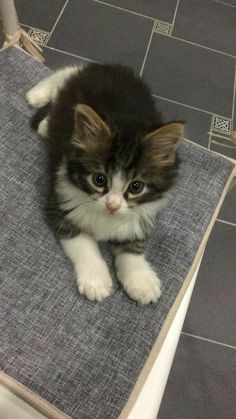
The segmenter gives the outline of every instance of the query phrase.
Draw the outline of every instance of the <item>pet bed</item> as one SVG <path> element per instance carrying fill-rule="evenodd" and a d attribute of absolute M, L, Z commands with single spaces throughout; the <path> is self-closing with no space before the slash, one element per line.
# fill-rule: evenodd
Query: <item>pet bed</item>
<path fill-rule="evenodd" d="M 29 122 L 33 112 L 24 99 L 26 91 L 39 80 L 50 73 L 48 69 L 14 46 L 0 53 L 0 88 L 1 106 L 0 143 L 1 205 L 0 266 L 1 270 L 0 285 L 0 381 L 46 416 L 52 418 L 109 419 L 127 417 L 161 348 L 166 335 L 193 276 L 229 185 L 236 174 L 234 162 L 188 141 L 183 141 L 180 147 L 181 164 L 177 182 L 172 191 L 172 198 L 168 206 L 157 218 L 155 231 L 147 244 L 147 257 L 156 269 L 162 281 L 163 295 L 157 304 L 141 306 L 128 299 L 112 275 L 116 288 L 114 294 L 102 304 L 90 302 L 78 293 L 72 267 L 54 237 L 46 222 L 43 210 L 48 183 L 46 154 L 43 142 L 30 128 Z M 102 251 L 112 272 L 112 260 L 109 247 L 104 244 Z"/>

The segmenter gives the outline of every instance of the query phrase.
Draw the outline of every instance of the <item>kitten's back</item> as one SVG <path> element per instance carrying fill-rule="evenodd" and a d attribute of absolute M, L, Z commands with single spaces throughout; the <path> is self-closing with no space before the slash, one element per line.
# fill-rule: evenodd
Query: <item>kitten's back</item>
<path fill-rule="evenodd" d="M 113 65 L 107 64 L 103 65 L 97 64 L 91 64 L 81 71 L 77 80 L 78 85 L 77 88 L 79 93 L 78 97 L 78 101 L 86 104 L 93 108 L 99 115 L 111 124 L 125 125 L 133 121 L 141 127 L 147 128 L 156 121 L 156 112 L 153 100 L 149 89 L 143 81 L 134 73 L 132 69 L 119 65 Z"/>

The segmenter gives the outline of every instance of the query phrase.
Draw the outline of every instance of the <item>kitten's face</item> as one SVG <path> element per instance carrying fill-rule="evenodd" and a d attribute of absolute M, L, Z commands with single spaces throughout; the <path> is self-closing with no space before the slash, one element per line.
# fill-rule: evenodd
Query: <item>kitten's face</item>
<path fill-rule="evenodd" d="M 176 123 L 165 126 L 144 136 L 136 132 L 135 136 L 118 133 L 112 133 L 107 125 L 92 109 L 85 105 L 78 105 L 76 109 L 74 135 L 68 161 L 68 171 L 71 182 L 80 189 L 84 191 L 97 208 L 105 212 L 109 215 L 116 216 L 135 210 L 142 205 L 163 199 L 164 194 L 170 187 L 176 171 L 176 150 L 177 144 L 183 132 L 183 124 Z"/>
<path fill-rule="evenodd" d="M 89 174 L 86 179 L 90 189 L 90 197 L 97 202 L 98 205 L 107 210 L 110 214 L 114 214 L 126 210 L 133 208 L 146 196 L 149 189 L 143 180 L 139 177 L 133 178 L 132 173 L 119 170 L 115 172 L 111 170 L 106 173 L 105 169 L 101 167 L 101 171 Z"/>

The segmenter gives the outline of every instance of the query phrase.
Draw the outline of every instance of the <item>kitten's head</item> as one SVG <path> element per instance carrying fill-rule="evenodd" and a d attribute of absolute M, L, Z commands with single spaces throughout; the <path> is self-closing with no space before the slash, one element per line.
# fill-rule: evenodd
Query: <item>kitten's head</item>
<path fill-rule="evenodd" d="M 118 130 L 110 127 L 109 121 L 105 122 L 93 109 L 86 105 L 81 104 L 76 107 L 75 114 L 75 126 L 68 158 L 68 172 L 71 182 L 86 193 L 98 208 L 113 216 L 126 212 L 136 211 L 141 206 L 153 205 L 157 208 L 163 197 L 172 184 L 177 170 L 177 160 L 176 151 L 178 143 L 183 134 L 183 123 L 171 123 L 160 128 L 154 129 L 147 133 L 138 128 L 138 124 L 128 123 Z"/>

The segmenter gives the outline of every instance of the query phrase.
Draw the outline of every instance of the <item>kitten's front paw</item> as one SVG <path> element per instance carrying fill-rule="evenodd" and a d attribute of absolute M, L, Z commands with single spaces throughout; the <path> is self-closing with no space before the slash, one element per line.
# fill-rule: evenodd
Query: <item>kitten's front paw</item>
<path fill-rule="evenodd" d="M 112 290 L 112 281 L 107 267 L 105 263 L 98 266 L 94 263 L 93 267 L 87 267 L 85 271 L 78 273 L 78 284 L 79 292 L 87 297 L 90 301 L 96 301 L 100 302 L 111 294 Z"/>
<path fill-rule="evenodd" d="M 35 108 L 40 108 L 44 106 L 49 103 L 50 99 L 50 92 L 49 88 L 40 86 L 40 84 L 35 86 L 26 93 L 26 99 L 30 106 L 34 107 Z"/>
<path fill-rule="evenodd" d="M 158 278 L 151 268 L 145 267 L 144 269 L 130 272 L 128 277 L 122 280 L 125 290 L 129 297 L 134 300 L 141 304 L 145 304 L 154 303 L 159 299 L 161 295 L 160 282 Z"/>

